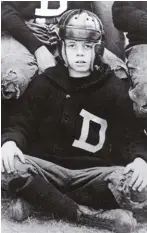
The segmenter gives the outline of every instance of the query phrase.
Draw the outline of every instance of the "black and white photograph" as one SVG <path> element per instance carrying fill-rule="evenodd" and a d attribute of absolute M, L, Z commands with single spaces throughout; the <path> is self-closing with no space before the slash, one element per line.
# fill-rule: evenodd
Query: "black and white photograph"
<path fill-rule="evenodd" d="M 147 1 L 49 1 L 43 0 L 41 1 L 1 1 L 1 233 L 123 233 L 147 233 Z"/>

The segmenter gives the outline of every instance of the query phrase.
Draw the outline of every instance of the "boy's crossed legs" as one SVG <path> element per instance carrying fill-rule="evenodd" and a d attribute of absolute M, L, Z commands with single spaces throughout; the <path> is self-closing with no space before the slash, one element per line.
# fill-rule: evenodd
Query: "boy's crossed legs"
<path fill-rule="evenodd" d="M 130 232 L 135 226 L 135 221 L 130 212 L 122 210 L 119 208 L 127 209 L 136 212 L 146 208 L 147 213 L 147 198 L 145 195 L 140 198 L 141 194 L 131 192 L 128 185 L 129 178 L 123 176 L 124 167 L 97 167 L 78 170 L 70 170 L 44 160 L 26 155 L 26 163 L 24 164 L 19 161 L 19 159 L 15 158 L 15 162 L 16 174 L 10 174 L 2 173 L 2 188 L 8 189 L 11 192 L 17 196 L 22 198 L 34 206 L 40 207 L 45 211 L 52 214 L 56 217 L 91 225 L 109 229 L 118 232 L 124 232 L 124 229 Z"/>

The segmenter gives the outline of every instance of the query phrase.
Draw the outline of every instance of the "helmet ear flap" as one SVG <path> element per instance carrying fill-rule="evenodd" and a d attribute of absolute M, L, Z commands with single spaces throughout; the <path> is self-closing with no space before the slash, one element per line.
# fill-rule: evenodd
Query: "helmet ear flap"
<path fill-rule="evenodd" d="M 104 43 L 102 40 L 99 45 L 99 43 L 95 44 L 95 52 L 96 58 L 102 56 L 103 56 L 104 50 Z"/>
<path fill-rule="evenodd" d="M 68 66 L 68 62 L 65 48 L 65 44 L 63 40 L 62 43 L 61 53 L 62 57 L 65 63 L 65 66 Z"/>
<path fill-rule="evenodd" d="M 101 59 L 104 53 L 104 51 L 105 45 L 104 40 L 100 40 L 99 43 L 94 44 L 94 49 L 93 47 L 94 54 L 93 58 L 94 56 L 94 58 L 91 64 L 91 70 L 93 71 L 95 67 L 100 65 L 101 63 Z"/>
<path fill-rule="evenodd" d="M 96 56 L 95 49 L 96 44 L 94 44 L 92 50 L 92 55 L 90 68 L 92 72 L 94 69 L 94 65 Z"/>
<path fill-rule="evenodd" d="M 67 67 L 68 66 L 68 62 L 66 54 L 65 46 L 65 42 L 62 40 L 60 40 L 59 43 L 59 50 L 58 48 L 59 52 L 59 57 L 60 61 L 63 61 L 65 66 Z"/>

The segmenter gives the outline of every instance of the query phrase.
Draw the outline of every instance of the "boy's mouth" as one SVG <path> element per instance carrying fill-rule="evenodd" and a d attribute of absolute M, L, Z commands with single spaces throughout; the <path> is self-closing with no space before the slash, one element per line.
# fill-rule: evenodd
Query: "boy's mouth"
<path fill-rule="evenodd" d="M 81 60 L 77 61 L 75 62 L 77 63 L 81 63 L 79 64 L 87 63 L 85 61 Z"/>

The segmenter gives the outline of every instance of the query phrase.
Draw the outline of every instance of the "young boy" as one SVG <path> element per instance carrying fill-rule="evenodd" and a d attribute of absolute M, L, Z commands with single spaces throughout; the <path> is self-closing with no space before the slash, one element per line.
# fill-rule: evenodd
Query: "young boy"
<path fill-rule="evenodd" d="M 58 54 L 56 50 L 56 45 L 58 41 L 58 30 L 57 26 L 59 19 L 64 12 L 70 9 L 75 9 L 80 8 L 92 11 L 95 9 L 100 12 L 105 25 L 106 22 L 106 27 L 108 30 L 108 17 L 110 18 L 111 7 L 108 3 L 105 5 L 98 2 L 96 3 L 89 1 L 44 1 L 3 1 L 1 6 L 2 10 L 1 16 L 2 24 L 2 60 L 1 81 L 2 87 L 2 97 L 4 100 L 17 99 L 23 94 L 32 78 L 36 72 L 43 73 L 45 69 L 56 65 L 55 58 Z M 109 50 L 105 49 L 105 62 L 109 64 L 112 68 L 116 70 L 117 74 L 119 73 L 120 78 L 126 78 L 126 74 L 127 70 L 123 61 L 114 55 L 115 54 L 120 57 L 122 45 L 119 41 L 120 35 L 121 34 L 114 26 L 112 22 L 109 22 L 109 28 L 107 36 L 108 38 L 111 30 L 111 36 L 113 33 L 113 42 L 108 43 L 107 38 L 106 40 L 107 48 L 114 52 L 113 55 Z M 107 20 L 102 16 L 105 9 L 107 10 Z"/>
<path fill-rule="evenodd" d="M 128 90 L 129 86 L 127 80 L 119 80 L 109 68 L 100 62 L 104 48 L 104 35 L 102 23 L 95 14 L 85 10 L 69 10 L 61 18 L 59 24 L 61 41 L 60 48 L 62 61 L 55 67 L 47 69 L 45 73 L 36 77 L 20 100 L 17 113 L 10 117 L 9 123 L 2 134 L 2 186 L 8 186 L 9 192 L 19 198 L 11 207 L 14 220 L 22 220 L 29 215 L 28 211 L 24 211 L 24 200 L 36 207 L 41 208 L 48 213 L 52 213 L 56 218 L 60 218 L 109 229 L 115 232 L 130 232 L 135 228 L 136 222 L 132 215 L 132 211 L 136 212 L 138 205 L 146 208 L 147 196 L 147 138 L 144 133 L 139 122 L 135 117 L 132 108 L 132 104 L 128 96 Z M 16 214 L 19 210 L 23 211 L 22 218 Z"/>
<path fill-rule="evenodd" d="M 91 2 L 61 1 L 44 1 L 3 1 L 1 6 L 2 10 L 1 18 L 2 22 L 2 99 L 18 99 L 23 93 L 26 89 L 29 83 L 36 72 L 43 73 L 45 69 L 55 65 L 56 64 L 54 56 L 56 56 L 56 45 L 58 40 L 57 29 L 58 20 L 63 13 L 69 9 L 82 8 L 92 10 Z"/>

